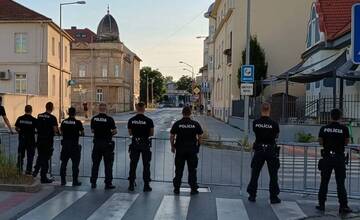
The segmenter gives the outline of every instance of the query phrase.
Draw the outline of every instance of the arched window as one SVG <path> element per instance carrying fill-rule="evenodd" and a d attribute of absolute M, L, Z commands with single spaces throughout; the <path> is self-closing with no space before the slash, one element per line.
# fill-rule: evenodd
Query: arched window
<path fill-rule="evenodd" d="M 307 44 L 307 48 L 310 48 L 315 45 L 320 41 L 320 35 L 319 22 L 319 18 L 317 13 L 316 10 L 315 4 L 313 4 L 310 19 L 308 25 L 308 29 Z"/>

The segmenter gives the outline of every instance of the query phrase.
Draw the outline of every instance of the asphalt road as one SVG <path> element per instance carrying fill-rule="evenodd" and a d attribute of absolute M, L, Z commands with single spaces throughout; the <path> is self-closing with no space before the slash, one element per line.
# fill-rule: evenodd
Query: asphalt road
<path fill-rule="evenodd" d="M 219 146 L 202 146 L 199 156 L 198 179 L 199 183 L 206 184 L 228 185 L 241 186 L 245 189 L 250 177 L 250 173 L 251 153 L 231 150 L 217 149 Z M 164 181 L 171 182 L 174 174 L 174 156 L 170 150 L 170 144 L 168 140 L 170 129 L 173 123 L 181 117 L 181 109 L 159 109 L 145 114 L 153 119 L 155 126 L 155 140 L 153 140 L 151 169 L 152 173 L 152 179 L 155 181 Z M 292 154 L 283 150 L 280 156 L 281 163 L 281 167 L 279 171 L 279 182 L 282 189 L 297 190 L 306 189 L 310 191 L 315 191 L 319 188 L 320 176 L 317 167 L 317 162 L 318 158 L 314 156 L 308 156 L 305 161 L 303 154 Z M 127 120 L 134 115 L 127 113 L 114 116 L 118 129 L 119 133 L 114 140 L 116 143 L 114 169 L 114 178 L 127 179 L 128 175 L 129 165 L 128 147 L 130 140 L 127 136 Z M 85 137 L 80 140 L 83 147 L 82 152 L 82 158 L 80 166 L 80 176 L 89 177 L 91 173 L 91 161 L 92 137 Z M 360 193 L 360 166 L 359 159 L 355 159 L 352 164 L 352 169 L 348 173 L 348 180 L 347 184 L 349 192 Z M 59 174 L 60 160 L 60 140 L 57 136 L 55 139 L 55 148 L 52 163 L 52 174 L 56 176 Z M 3 142 L 2 146 L 8 155 L 16 155 L 17 143 L 16 136 L 7 137 L 3 135 Z M 265 165 L 259 181 L 259 188 L 267 188 L 269 180 L 266 167 Z M 137 174 L 139 183 L 142 176 L 142 165 L 140 161 Z M 331 181 L 329 191 L 336 191 L 335 181 Z M 91 135 L 89 126 L 86 124 L 86 135 Z M 101 166 L 99 175 L 104 178 L 103 166 Z M 71 175 L 71 163 L 68 163 L 68 174 Z M 185 171 L 183 181 L 187 182 L 187 176 Z M 219 125 L 219 128 L 211 128 L 221 130 L 223 127 Z"/>

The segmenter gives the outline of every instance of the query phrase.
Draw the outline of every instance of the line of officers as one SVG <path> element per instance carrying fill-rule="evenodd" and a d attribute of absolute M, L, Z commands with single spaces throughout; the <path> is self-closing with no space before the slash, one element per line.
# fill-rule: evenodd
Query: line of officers
<path fill-rule="evenodd" d="M 75 108 L 70 108 L 68 112 L 69 117 L 62 122 L 59 131 L 56 118 L 51 113 L 54 107 L 52 103 L 46 103 L 46 112 L 38 115 L 38 119 L 33 118 L 31 114 L 32 110 L 30 105 L 25 107 L 25 115 L 19 117 L 16 123 L 16 129 L 19 133 L 19 167 L 21 171 L 26 149 L 28 161 L 25 173 L 37 176 L 40 169 L 42 183 L 49 183 L 53 180 L 47 179 L 48 166 L 53 150 L 53 138 L 55 134 L 62 134 L 61 168 L 60 172 L 62 185 L 66 185 L 66 167 L 68 160 L 72 159 L 73 169 L 73 185 L 77 186 L 81 184 L 78 180 L 81 147 L 79 143 L 79 137 L 85 133 L 82 123 L 75 119 Z M 334 169 L 337 186 L 338 199 L 340 204 L 339 213 L 344 214 L 353 212 L 348 206 L 347 193 L 345 188 L 346 166 L 345 146 L 349 144 L 349 131 L 347 127 L 341 124 L 342 112 L 338 109 L 332 109 L 331 114 L 331 123 L 321 128 L 319 134 L 319 141 L 323 148 L 321 152 L 322 157 L 319 161 L 318 168 L 321 172 L 321 181 L 318 196 L 318 210 L 324 211 L 330 178 Z M 247 188 L 249 202 L 255 202 L 257 193 L 259 175 L 264 164 L 267 163 L 270 179 L 269 187 L 270 195 L 270 202 L 274 204 L 282 202 L 278 196 L 280 192 L 278 181 L 278 171 L 280 167 L 279 147 L 275 144 L 280 132 L 278 123 L 270 119 L 271 107 L 270 103 L 263 103 L 261 107 L 261 118 L 253 121 L 253 128 L 256 138 L 253 148 L 254 154 L 251 163 L 251 178 Z M 188 167 L 188 182 L 191 188 L 191 194 L 198 194 L 198 188 L 196 171 L 198 163 L 198 154 L 201 143 L 203 131 L 199 123 L 191 119 L 191 107 L 184 107 L 182 112 L 183 118 L 173 124 L 170 133 L 171 150 L 175 154 L 175 178 L 173 179 L 174 193 L 179 194 L 185 162 Z M 143 162 L 143 168 L 144 192 L 151 191 L 150 180 L 151 142 L 149 138 L 154 135 L 154 122 L 144 114 L 145 108 L 144 102 L 136 104 L 137 114 L 128 121 L 128 132 L 132 138 L 132 142 L 129 148 L 130 160 L 129 183 L 128 191 L 134 191 L 137 165 L 141 154 Z M 91 119 L 91 128 L 94 135 L 94 145 L 92 155 L 91 187 L 96 189 L 96 184 L 100 162 L 104 158 L 105 172 L 105 189 L 112 189 L 116 187 L 112 184 L 112 168 L 114 160 L 114 143 L 111 138 L 117 133 L 114 119 L 106 114 L 106 104 L 99 104 L 99 114 Z M 38 155 L 34 171 L 32 173 L 32 165 L 35 149 L 35 128 L 38 134 L 36 144 Z M 0 109 L 0 113 L 5 114 L 4 109 Z"/>
<path fill-rule="evenodd" d="M 69 117 L 63 120 L 59 129 L 57 119 L 52 113 L 54 109 L 54 104 L 50 102 L 46 104 L 46 112 L 39 114 L 37 118 L 32 117 L 32 108 L 29 104 L 25 108 L 25 114 L 17 119 L 15 126 L 16 130 L 19 134 L 18 159 L 17 165 L 21 173 L 23 172 L 24 160 L 26 153 L 27 159 L 25 174 L 36 177 L 40 172 L 40 179 L 42 184 L 52 183 L 54 179 L 48 178 L 49 165 L 54 149 L 54 142 L 53 140 L 55 135 L 62 135 L 61 143 L 62 147 L 60 157 L 61 161 L 60 174 L 62 187 L 66 185 L 66 173 L 68 160 L 72 160 L 72 183 L 74 187 L 82 185 L 78 178 L 82 147 L 79 143 L 79 137 L 84 135 L 84 128 L 82 122 L 76 119 L 76 110 L 72 107 L 68 109 L 68 113 Z M 191 119 L 191 108 L 185 107 L 182 112 L 183 118 L 175 123 L 170 132 L 171 151 L 175 154 L 175 177 L 173 181 L 175 194 L 179 194 L 185 163 L 187 163 L 189 172 L 188 181 L 191 188 L 191 194 L 198 194 L 197 176 L 196 171 L 198 164 L 198 156 L 199 148 L 203 131 L 199 123 Z M 134 191 L 136 186 L 135 182 L 137 165 L 141 155 L 143 163 L 143 172 L 144 192 L 152 191 L 150 184 L 151 180 L 150 167 L 150 163 L 152 155 L 151 148 L 151 138 L 154 134 L 154 125 L 153 120 L 144 115 L 145 111 L 145 106 L 143 102 L 136 105 L 137 114 L 128 121 L 128 132 L 132 139 L 129 149 L 130 163 L 128 191 Z M 92 166 L 90 182 L 92 188 L 96 188 L 100 163 L 104 159 L 105 177 L 105 189 L 114 189 L 115 187 L 112 183 L 115 144 L 112 137 L 118 133 L 114 119 L 106 114 L 107 109 L 106 104 L 102 103 L 99 106 L 99 113 L 91 119 L 91 130 L 93 134 Z M 38 154 L 34 168 L 32 167 L 36 148 Z M 2 107 L 3 116 L 6 116 L 5 109 Z M 37 132 L 37 140 L 35 138 Z"/>

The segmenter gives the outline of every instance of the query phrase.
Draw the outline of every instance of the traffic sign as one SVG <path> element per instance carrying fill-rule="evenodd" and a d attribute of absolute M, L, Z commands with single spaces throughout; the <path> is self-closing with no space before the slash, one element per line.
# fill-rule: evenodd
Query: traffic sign
<path fill-rule="evenodd" d="M 243 65 L 241 68 L 241 82 L 246 83 L 253 83 L 255 80 L 255 69 L 254 65 Z"/>
<path fill-rule="evenodd" d="M 255 84 L 247 83 L 242 83 L 241 86 L 241 95 L 246 96 L 251 96 L 253 95 L 254 85 Z"/>
<path fill-rule="evenodd" d="M 355 64 L 360 64 L 360 3 L 353 5 L 352 14 L 352 59 Z"/>

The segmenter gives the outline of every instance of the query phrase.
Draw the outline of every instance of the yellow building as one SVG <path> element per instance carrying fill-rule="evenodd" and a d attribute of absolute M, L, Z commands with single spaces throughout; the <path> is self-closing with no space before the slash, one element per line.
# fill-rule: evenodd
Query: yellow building
<path fill-rule="evenodd" d="M 107 103 L 109 112 L 113 113 L 129 111 L 134 109 L 134 103 L 139 101 L 140 87 L 140 65 L 141 59 L 120 41 L 119 30 L 115 18 L 108 12 L 98 24 L 97 34 L 88 29 L 77 29 L 76 27 L 66 30 L 75 40 L 71 45 L 71 60 L 72 80 L 77 84 L 73 87 L 72 100 L 72 105 L 78 109 L 81 113 L 84 112 L 84 105 L 86 105 L 90 111 L 96 112 L 96 105 L 101 102 Z"/>
<path fill-rule="evenodd" d="M 208 73 L 209 77 L 212 81 L 211 88 L 211 108 L 215 117 L 225 121 L 232 115 L 232 101 L 240 99 L 240 92 L 238 86 L 238 71 L 242 64 L 242 52 L 246 47 L 246 42 L 247 0 L 216 0 L 214 4 L 210 7 L 206 17 L 209 19 L 209 43 Z M 256 35 L 260 44 L 265 50 L 266 58 L 269 65 L 267 75 L 278 75 L 286 71 L 288 67 L 299 63 L 300 57 L 305 47 L 307 28 L 308 22 L 307 18 L 311 8 L 312 0 L 283 0 L 273 1 L 251 0 L 251 31 L 252 35 Z M 290 84 L 290 95 L 304 95 L 304 86 L 300 85 Z M 272 93 L 284 92 L 284 84 L 278 84 L 272 87 Z M 268 97 L 271 91 L 266 91 Z"/>
<path fill-rule="evenodd" d="M 8 117 L 13 124 L 16 118 L 24 113 L 24 106 L 27 104 L 33 105 L 34 111 L 34 115 L 44 111 L 46 102 L 51 101 L 55 104 L 54 114 L 59 118 L 60 112 L 60 86 L 62 83 L 63 101 L 63 106 L 62 113 L 70 104 L 70 90 L 66 86 L 71 77 L 70 74 L 70 46 L 71 36 L 63 31 L 63 66 L 62 64 L 63 77 L 60 82 L 60 42 L 61 30 L 52 20 L 11 0 L 1 1 L 0 10 L 0 42 L 1 46 L 0 55 L 0 94 L 3 98 L 3 104 L 7 111 Z"/>

